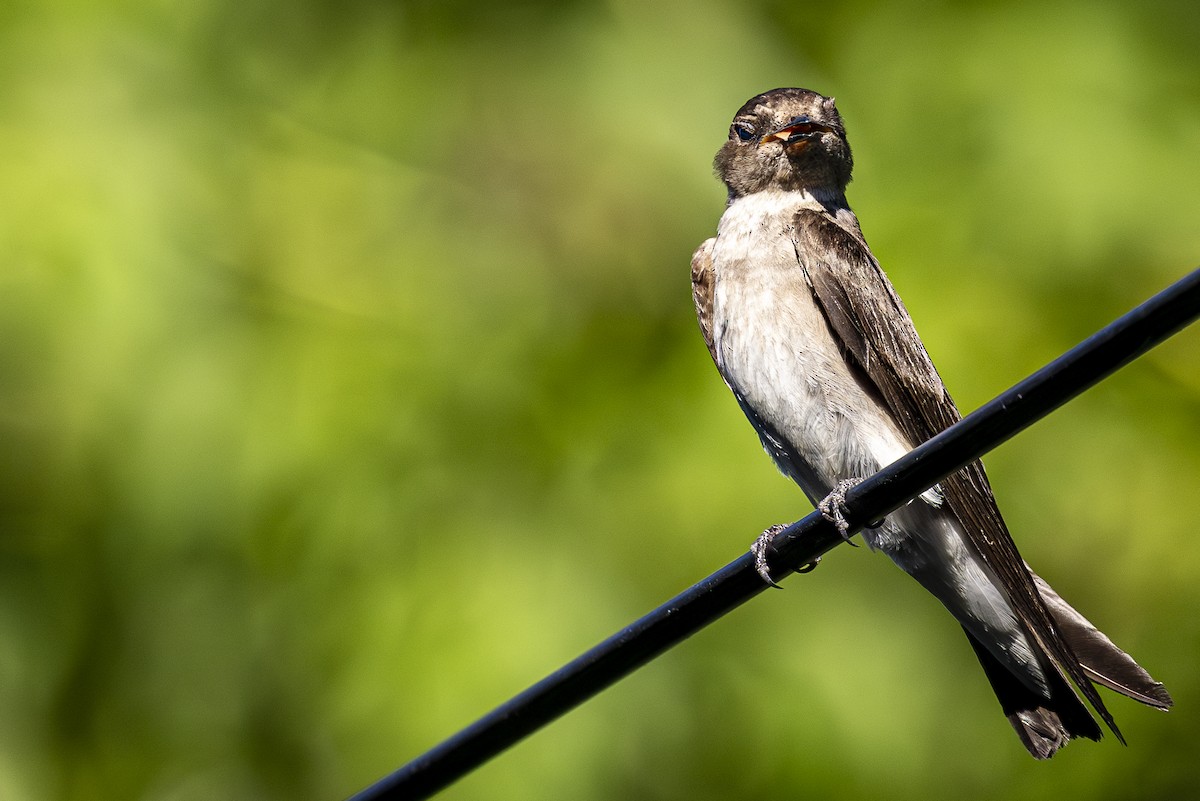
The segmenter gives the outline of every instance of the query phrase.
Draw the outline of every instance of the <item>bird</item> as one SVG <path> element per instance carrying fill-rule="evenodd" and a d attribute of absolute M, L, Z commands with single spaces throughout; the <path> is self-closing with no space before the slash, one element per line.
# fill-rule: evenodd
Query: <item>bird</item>
<path fill-rule="evenodd" d="M 817 508 L 847 534 L 843 510 L 847 489 L 961 419 L 901 300 L 868 245 L 844 192 L 852 177 L 853 157 L 835 99 L 804 88 L 779 88 L 752 97 L 734 115 L 727 138 L 714 159 L 714 170 L 727 189 L 727 203 L 714 235 L 696 249 L 691 266 L 693 298 L 701 332 L 716 367 L 777 467 L 797 484 Z M 961 625 L 1012 727 L 1033 758 L 1048 759 L 1073 738 L 1102 739 L 1092 709 L 1123 744 L 1124 738 L 1097 691 L 1096 683 L 1159 710 L 1173 705 L 1167 689 L 1036 575 L 1022 558 L 1001 515 L 981 461 L 975 461 L 861 532 L 869 549 L 881 551 L 939 600 Z M 753 548 L 759 573 L 772 584 L 766 555 L 775 527 L 765 531 Z"/>

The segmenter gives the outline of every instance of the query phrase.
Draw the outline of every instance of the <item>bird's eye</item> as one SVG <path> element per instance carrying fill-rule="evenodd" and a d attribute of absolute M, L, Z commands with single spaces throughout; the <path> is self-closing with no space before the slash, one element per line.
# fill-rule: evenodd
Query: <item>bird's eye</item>
<path fill-rule="evenodd" d="M 754 127 L 750 124 L 745 122 L 736 122 L 731 127 L 731 133 L 736 134 L 739 139 L 744 142 L 751 140 L 755 135 Z"/>

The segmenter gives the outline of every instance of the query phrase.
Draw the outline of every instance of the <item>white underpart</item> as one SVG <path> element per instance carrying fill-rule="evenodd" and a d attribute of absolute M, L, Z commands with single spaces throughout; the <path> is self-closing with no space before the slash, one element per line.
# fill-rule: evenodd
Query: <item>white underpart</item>
<path fill-rule="evenodd" d="M 734 200 L 721 219 L 712 253 L 714 273 L 713 329 L 719 369 L 747 406 L 776 430 L 778 440 L 760 430 L 769 453 L 815 504 L 840 481 L 865 477 L 906 454 L 913 447 L 880 403 L 859 383 L 833 337 L 798 264 L 791 227 L 796 212 L 805 207 L 821 210 L 822 205 L 808 192 L 764 191 Z M 915 577 L 1004 663 L 1032 687 L 1045 691 L 1046 679 L 994 575 L 969 547 L 956 519 L 940 506 L 941 496 L 933 489 L 916 501 L 891 514 L 881 527 L 863 532 L 866 543 L 887 553 L 897 565 Z"/>

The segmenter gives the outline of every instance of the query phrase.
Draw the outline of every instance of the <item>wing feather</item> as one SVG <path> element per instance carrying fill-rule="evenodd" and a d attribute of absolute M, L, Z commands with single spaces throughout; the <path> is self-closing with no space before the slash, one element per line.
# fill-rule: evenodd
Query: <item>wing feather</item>
<path fill-rule="evenodd" d="M 716 241 L 715 238 L 710 238 L 701 244 L 692 257 L 691 268 L 692 294 L 700 329 L 707 348 L 715 364 L 717 360 L 712 327 L 714 278 L 712 260 L 712 251 Z"/>
<path fill-rule="evenodd" d="M 846 228 L 828 213 L 803 208 L 795 218 L 795 244 L 799 262 L 832 331 L 878 391 L 902 429 L 913 443 L 922 443 L 959 420 L 960 415 L 917 334 L 909 314 L 858 231 Z M 981 463 L 977 461 L 939 483 L 947 505 L 959 520 L 973 548 L 1003 582 L 1015 612 L 1045 652 L 1075 684 L 1118 738 L 1122 736 L 1080 663 L 1053 620 L 1002 519 Z"/>

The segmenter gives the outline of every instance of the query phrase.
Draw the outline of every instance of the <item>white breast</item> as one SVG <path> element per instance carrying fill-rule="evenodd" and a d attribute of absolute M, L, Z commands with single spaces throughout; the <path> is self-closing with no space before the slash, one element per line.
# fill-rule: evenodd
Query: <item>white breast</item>
<path fill-rule="evenodd" d="M 761 192 L 733 201 L 721 219 L 713 252 L 714 279 L 713 330 L 719 368 L 747 405 L 785 440 L 794 457 L 803 460 L 808 481 L 781 462 L 780 467 L 799 482 L 810 497 L 821 497 L 840 480 L 865 476 L 904 454 L 910 448 L 899 430 L 851 371 L 820 310 L 801 269 L 793 241 L 792 221 L 800 207 L 821 208 L 807 193 Z"/>

